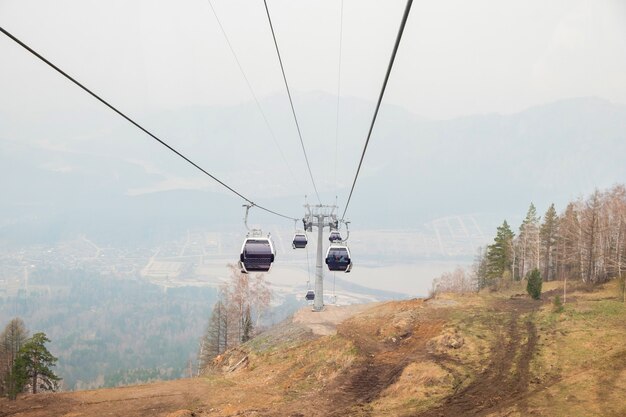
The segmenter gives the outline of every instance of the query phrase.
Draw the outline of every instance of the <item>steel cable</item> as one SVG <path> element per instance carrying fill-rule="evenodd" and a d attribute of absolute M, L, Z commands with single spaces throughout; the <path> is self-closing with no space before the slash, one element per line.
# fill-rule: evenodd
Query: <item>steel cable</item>
<path fill-rule="evenodd" d="M 258 208 L 274 215 L 288 219 L 297 221 L 298 219 L 293 217 L 287 216 L 257 204 L 201 167 L 177 150 L 122 112 L 58 67 L 6 30 L 0 26 L 0 31 L 19 45 L 35 56 L 96 99 L 140 130 L 187 162 L 212 179 L 245 201 Z"/>
<path fill-rule="evenodd" d="M 290 174 L 292 179 L 297 187 L 301 188 L 299 183 L 296 178 L 291 167 L 278 142 L 276 136 L 256 95 L 252 86 L 234 49 L 213 5 L 211 0 L 208 0 L 210 7 L 229 48 L 234 59 L 240 71 L 261 115 L 270 134 L 274 143 L 280 154 Z"/>
<path fill-rule="evenodd" d="M 412 4 L 413 0 L 407 0 L 407 2 L 391 56 L 381 90 L 379 96 L 375 110 L 368 133 L 358 166 L 346 204 L 342 217 L 342 221 L 344 220 L 361 168 L 363 161 L 378 114 L 386 88 L 399 46 Z"/>
<path fill-rule="evenodd" d="M 264 3 L 271 31 L 275 47 L 277 53 L 282 74 L 284 82 L 287 92 L 291 108 L 301 145 L 304 155 L 311 181 L 319 203 L 321 205 L 321 201 L 314 179 L 305 147 L 296 113 L 286 76 L 282 59 L 278 45 L 277 40 L 266 0 L 264 0 Z"/>

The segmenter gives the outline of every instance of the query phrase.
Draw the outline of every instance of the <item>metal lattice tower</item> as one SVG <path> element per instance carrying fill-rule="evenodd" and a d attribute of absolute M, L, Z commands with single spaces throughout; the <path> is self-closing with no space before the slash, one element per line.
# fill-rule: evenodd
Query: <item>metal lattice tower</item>
<path fill-rule="evenodd" d="M 305 230 L 311 232 L 313 227 L 317 227 L 318 234 L 317 245 L 317 255 L 315 275 L 315 288 L 314 311 L 322 311 L 324 307 L 323 294 L 323 232 L 326 227 L 332 230 L 338 229 L 337 209 L 337 205 L 313 205 L 305 204 L 306 213 L 303 219 Z"/>

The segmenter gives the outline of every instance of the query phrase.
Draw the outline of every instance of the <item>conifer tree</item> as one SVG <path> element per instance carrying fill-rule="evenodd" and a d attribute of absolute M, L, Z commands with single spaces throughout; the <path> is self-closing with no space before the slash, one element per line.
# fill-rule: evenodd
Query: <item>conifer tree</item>
<path fill-rule="evenodd" d="M 30 384 L 31 392 L 36 395 L 38 389 L 48 391 L 56 391 L 58 388 L 58 382 L 60 379 L 50 368 L 56 365 L 57 358 L 52 355 L 44 345 L 51 341 L 46 337 L 45 333 L 40 332 L 34 334 L 31 338 L 27 340 L 21 348 L 13 367 L 13 371 L 15 378 L 15 382 L 14 390 L 8 394 L 12 399 L 16 398 L 17 393 L 22 392 L 28 383 Z"/>
<path fill-rule="evenodd" d="M 527 274 L 527 291 L 530 296 L 535 300 L 539 300 L 541 296 L 542 284 L 542 279 L 539 270 L 536 268 Z"/>
<path fill-rule="evenodd" d="M 487 248 L 486 261 L 486 275 L 487 281 L 484 286 L 489 285 L 497 279 L 501 278 L 504 272 L 510 270 L 513 261 L 512 248 L 512 243 L 514 236 L 514 234 L 505 219 L 502 225 L 497 228 L 497 233 L 494 239 L 494 243 Z"/>

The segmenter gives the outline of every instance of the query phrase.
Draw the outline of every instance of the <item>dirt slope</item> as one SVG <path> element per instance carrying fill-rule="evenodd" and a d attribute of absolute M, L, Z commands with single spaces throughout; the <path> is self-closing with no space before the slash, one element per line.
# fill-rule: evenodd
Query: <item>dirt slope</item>
<path fill-rule="evenodd" d="M 0 416 L 238 416 L 404 416 L 428 417 L 451 416 L 624 416 L 626 412 L 626 308 L 618 301 L 616 285 L 591 290 L 582 288 L 569 295 L 565 311 L 555 314 L 551 301 L 559 284 L 549 284 L 542 303 L 531 300 L 514 289 L 508 293 L 442 297 L 432 300 L 412 300 L 342 308 L 332 307 L 322 314 L 301 310 L 292 322 L 279 325 L 242 346 L 216 359 L 213 367 L 203 377 L 122 388 L 57 394 L 23 395 L 14 403 L 0 398 Z"/>
<path fill-rule="evenodd" d="M 531 317 L 522 318 L 523 314 L 538 310 L 539 304 L 517 299 L 500 302 L 495 305 L 491 313 L 502 314 L 508 316 L 502 325 L 492 328 L 496 335 L 496 342 L 492 345 L 488 366 L 469 385 L 453 393 L 440 405 L 418 414 L 419 417 L 438 417 L 442 415 L 469 415 L 482 416 L 487 415 L 494 409 L 500 408 L 505 404 L 517 403 L 519 410 L 522 414 L 527 414 L 525 395 L 529 390 L 531 377 L 530 368 L 531 360 L 536 353 L 538 336 L 536 326 Z M 451 360 L 444 355 L 436 358 L 443 363 L 447 363 Z"/>

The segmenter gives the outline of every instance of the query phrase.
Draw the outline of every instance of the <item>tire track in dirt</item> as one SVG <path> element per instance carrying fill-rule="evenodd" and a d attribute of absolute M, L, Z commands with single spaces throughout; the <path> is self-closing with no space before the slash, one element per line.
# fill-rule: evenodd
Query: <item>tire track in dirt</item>
<path fill-rule="evenodd" d="M 455 362 L 454 358 L 430 353 L 426 342 L 441 333 L 450 311 L 446 309 L 423 310 L 416 306 L 409 311 L 373 313 L 369 316 L 355 320 L 348 320 L 337 327 L 338 335 L 352 341 L 359 354 L 352 365 L 327 385 L 295 402 L 290 402 L 269 414 L 262 415 L 298 417 L 330 417 L 351 416 L 366 417 L 374 415 L 371 403 L 378 399 L 384 391 L 398 380 L 407 366 L 416 361 L 434 361 L 444 367 Z M 415 417 L 474 416 L 484 416 L 515 405 L 522 412 L 527 409 L 525 403 L 531 380 L 530 364 L 537 349 L 538 337 L 532 313 L 541 305 L 526 299 L 509 299 L 491 305 L 494 318 L 491 327 L 496 338 L 487 367 L 478 377 L 467 386 L 461 388 L 436 407 L 416 415 L 408 414 Z M 399 316 L 403 318 L 402 325 L 394 328 Z M 396 329 L 395 337 L 390 337 L 389 328 Z"/>
<path fill-rule="evenodd" d="M 349 415 L 353 413 L 355 409 L 360 409 L 359 415 L 369 415 L 366 406 L 378 397 L 383 390 L 397 381 L 404 369 L 412 361 L 407 359 L 394 364 L 384 363 L 379 363 L 373 359 L 363 363 L 358 364 L 341 379 L 338 385 L 329 395 L 333 400 L 331 409 L 327 409 L 324 415 L 336 417 Z"/>
<path fill-rule="evenodd" d="M 483 416 L 516 403 L 522 413 L 526 410 L 525 395 L 528 392 L 531 378 L 530 367 L 533 356 L 537 349 L 538 336 L 532 313 L 540 306 L 525 299 L 512 299 L 497 303 L 494 307 L 494 313 L 507 315 L 506 323 L 493 329 L 497 337 L 487 369 L 474 381 L 451 396 L 440 406 L 422 413 L 417 417 L 431 417 L 472 415 Z M 327 409 L 323 415 L 333 416 L 358 415 L 370 415 L 368 404 L 377 399 L 384 390 L 398 380 L 406 366 L 415 361 L 423 359 L 432 359 L 425 349 L 426 342 L 441 330 L 441 321 L 435 326 L 431 316 L 429 322 L 420 332 L 418 325 L 415 339 L 410 337 L 393 346 L 377 343 L 353 333 L 343 335 L 351 338 L 366 358 L 337 380 L 335 389 L 327 393 L 333 404 L 332 410 Z"/>
<path fill-rule="evenodd" d="M 524 321 L 523 336 L 520 330 L 520 318 L 525 313 L 531 313 L 539 306 L 523 300 L 510 300 L 499 304 L 495 307 L 501 312 L 508 312 L 508 322 L 506 326 L 497 330 L 498 338 L 492 349 L 492 354 L 487 369 L 466 387 L 460 390 L 449 397 L 439 406 L 418 414 L 413 417 L 434 417 L 470 415 L 477 416 L 484 416 L 517 403 L 523 416 L 526 409 L 525 398 L 524 394 L 528 392 L 531 377 L 530 370 L 530 365 L 537 348 L 538 336 L 532 313 Z"/>
<path fill-rule="evenodd" d="M 337 326 L 337 335 L 351 341 L 358 353 L 353 363 L 326 386 L 302 398 L 296 403 L 289 403 L 274 412 L 271 416 L 307 417 L 372 416 L 370 403 L 377 399 L 385 389 L 394 384 L 400 377 L 407 366 L 413 362 L 427 358 L 426 342 L 441 332 L 448 313 L 442 309 L 434 311 L 426 311 L 422 300 L 411 300 L 402 303 L 400 308 L 394 305 L 380 305 L 367 316 L 346 320 Z"/>
<path fill-rule="evenodd" d="M 440 317 L 414 317 L 414 319 L 394 341 L 382 341 L 371 338 L 371 332 L 359 332 L 359 328 L 354 329 L 349 325 L 339 328 L 339 334 L 352 340 L 359 350 L 362 360 L 355 364 L 343 375 L 338 378 L 326 394 L 332 399 L 331 406 L 326 408 L 322 415 L 334 417 L 352 415 L 367 416 L 371 415 L 368 404 L 377 399 L 384 390 L 395 383 L 400 377 L 407 366 L 413 362 L 427 357 L 425 346 L 428 340 L 440 333 L 444 322 Z"/>

